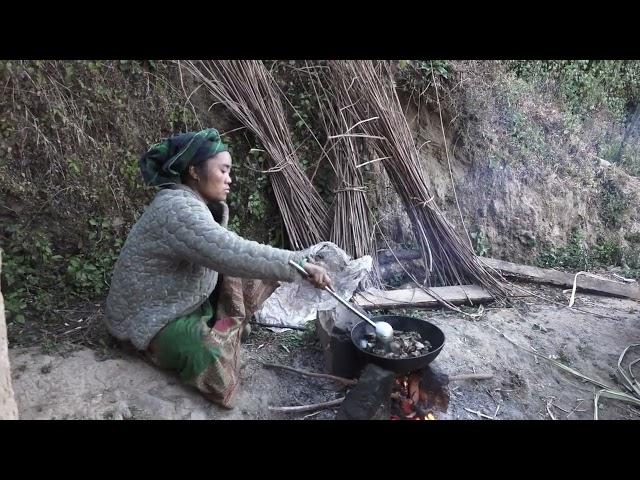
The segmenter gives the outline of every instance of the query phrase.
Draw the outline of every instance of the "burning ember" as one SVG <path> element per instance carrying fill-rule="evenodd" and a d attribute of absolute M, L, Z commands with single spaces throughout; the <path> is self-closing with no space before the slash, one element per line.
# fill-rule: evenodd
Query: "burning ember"
<path fill-rule="evenodd" d="M 419 371 L 406 376 L 396 377 L 395 384 L 391 395 L 392 401 L 390 420 L 437 420 L 433 412 L 433 407 L 444 407 L 444 411 L 448 406 L 448 398 L 442 398 L 441 392 L 429 392 L 420 386 L 423 372 Z"/>

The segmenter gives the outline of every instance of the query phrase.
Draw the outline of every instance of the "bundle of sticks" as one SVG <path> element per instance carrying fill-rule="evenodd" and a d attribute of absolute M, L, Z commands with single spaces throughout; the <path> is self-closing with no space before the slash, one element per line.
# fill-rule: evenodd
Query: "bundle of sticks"
<path fill-rule="evenodd" d="M 368 254 L 376 259 L 376 245 L 373 227 L 373 215 L 369 206 L 362 174 L 359 166 L 370 153 L 363 139 L 347 135 L 353 121 L 350 112 L 339 107 L 346 101 L 344 86 L 335 84 L 341 79 L 327 74 L 327 69 L 309 69 L 312 79 L 310 83 L 315 92 L 319 107 L 318 111 L 320 120 L 324 128 L 327 140 L 324 151 L 332 165 L 336 180 L 332 207 L 333 219 L 330 230 L 330 240 L 343 249 L 355 259 Z"/>
<path fill-rule="evenodd" d="M 333 97 L 339 101 L 340 116 L 349 115 L 353 122 L 345 132 L 353 138 L 362 138 L 373 147 L 401 200 L 413 227 L 414 234 L 422 252 L 425 268 L 425 281 L 427 285 L 457 285 L 474 283 L 484 287 L 494 295 L 501 298 L 506 297 L 506 292 L 496 277 L 486 270 L 477 259 L 470 245 L 461 239 L 436 205 L 430 192 L 419 159 L 419 155 L 395 90 L 393 75 L 387 62 L 361 61 L 328 61 L 329 76 L 334 79 L 334 86 L 341 91 Z"/>
<path fill-rule="evenodd" d="M 269 72 L 261 61 L 243 60 L 235 61 L 190 61 L 180 62 L 194 77 L 204 85 L 217 101 L 222 102 L 234 116 L 254 133 L 267 151 L 270 164 L 268 172 L 279 209 L 292 247 L 296 249 L 302 249 L 323 241 L 329 238 L 329 213 L 326 205 L 300 166 L 286 118 L 278 88 Z"/>

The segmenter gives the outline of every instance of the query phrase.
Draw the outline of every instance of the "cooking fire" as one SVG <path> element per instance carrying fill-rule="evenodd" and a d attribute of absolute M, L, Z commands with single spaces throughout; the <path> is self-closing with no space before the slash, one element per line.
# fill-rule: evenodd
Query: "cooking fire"
<path fill-rule="evenodd" d="M 392 400 L 390 420 L 436 420 L 433 408 L 443 403 L 438 397 L 438 392 L 429 392 L 420 386 L 423 372 L 419 371 L 408 375 L 402 376 L 396 378 L 391 397 Z M 448 398 L 446 403 L 448 407 Z"/>

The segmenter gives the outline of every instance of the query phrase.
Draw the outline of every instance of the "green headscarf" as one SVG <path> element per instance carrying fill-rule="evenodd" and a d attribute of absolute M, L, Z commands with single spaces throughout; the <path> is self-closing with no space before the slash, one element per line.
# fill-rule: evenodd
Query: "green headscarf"
<path fill-rule="evenodd" d="M 147 185 L 160 186 L 181 183 L 181 176 L 190 165 L 197 165 L 218 153 L 228 150 L 226 145 L 221 141 L 219 132 L 215 129 L 211 128 L 196 132 L 189 132 L 168 138 L 150 147 L 140 160 L 140 167 L 144 181 Z"/>

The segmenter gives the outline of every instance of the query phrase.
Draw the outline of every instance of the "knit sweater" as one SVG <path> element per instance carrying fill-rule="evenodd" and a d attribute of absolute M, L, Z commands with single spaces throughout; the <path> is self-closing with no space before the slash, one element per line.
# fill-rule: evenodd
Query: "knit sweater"
<path fill-rule="evenodd" d="M 245 239 L 227 229 L 228 209 L 224 202 L 211 206 L 222 211 L 220 222 L 214 219 L 212 212 L 200 195 L 184 185 L 177 185 L 172 188 L 159 191 L 150 205 L 132 228 L 116 263 L 106 304 L 105 322 L 111 334 L 121 340 L 128 340 L 140 350 L 146 349 L 154 336 L 168 323 L 174 319 L 192 312 L 206 300 L 215 288 L 219 273 L 237 277 L 292 281 L 300 274 L 287 263 L 291 260 L 300 261 L 305 254 L 275 248 Z"/>

